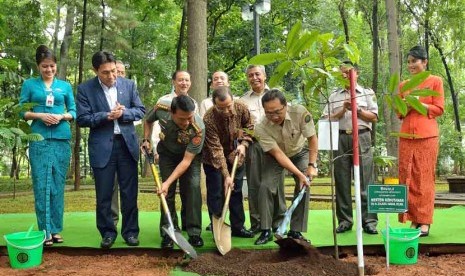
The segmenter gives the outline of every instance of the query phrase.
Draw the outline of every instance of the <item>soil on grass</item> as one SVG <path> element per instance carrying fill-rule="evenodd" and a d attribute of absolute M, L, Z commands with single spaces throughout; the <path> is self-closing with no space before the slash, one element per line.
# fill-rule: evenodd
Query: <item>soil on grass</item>
<path fill-rule="evenodd" d="M 195 271 L 202 275 L 336 275 L 358 275 L 357 257 L 352 255 L 338 261 L 327 255 L 322 255 L 316 250 L 311 250 L 305 255 L 286 253 L 284 257 L 278 250 L 244 250 L 234 249 L 224 256 L 222 256 L 215 252 L 201 253 L 197 259 L 187 262 L 180 251 L 164 252 L 160 250 L 128 249 L 114 249 L 107 251 L 94 249 L 56 248 L 44 250 L 43 263 L 39 266 L 34 268 L 21 270 L 11 268 L 4 246 L 0 251 L 0 275 L 81 275 L 85 276 L 110 275 L 168 275 L 176 266 L 182 267 L 184 271 Z M 430 256 L 420 255 L 417 264 L 411 265 L 392 265 L 387 271 L 384 256 L 364 256 L 365 275 L 389 276 L 458 275 L 465 275 L 465 254 Z"/>

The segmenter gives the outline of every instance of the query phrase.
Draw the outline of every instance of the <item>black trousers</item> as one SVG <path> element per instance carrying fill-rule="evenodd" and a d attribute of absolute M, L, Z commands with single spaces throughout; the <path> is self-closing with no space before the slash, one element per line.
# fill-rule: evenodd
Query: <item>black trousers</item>
<path fill-rule="evenodd" d="M 206 176 L 207 198 L 207 205 L 210 214 L 220 217 L 223 209 L 225 199 L 224 184 L 224 179 L 222 175 L 221 170 L 217 169 L 210 165 L 204 164 L 204 169 Z M 245 217 L 243 203 L 243 197 L 242 188 L 244 172 L 244 165 L 236 169 L 236 173 L 234 179 L 234 189 L 231 194 L 229 205 L 230 221 L 232 231 L 239 231 L 244 227 Z M 232 166 L 228 163 L 228 169 L 230 170 Z"/>
<path fill-rule="evenodd" d="M 115 225 L 112 217 L 111 204 L 115 179 L 115 173 L 117 176 L 121 200 L 122 228 L 121 234 L 125 240 L 130 236 L 138 237 L 139 232 L 137 199 L 138 195 L 138 178 L 137 163 L 133 158 L 128 149 L 122 136 L 115 136 L 111 156 L 107 165 L 103 168 L 92 168 L 94 173 L 95 181 L 96 198 L 97 204 L 96 209 L 97 227 L 102 237 L 116 237 L 117 233 Z"/>

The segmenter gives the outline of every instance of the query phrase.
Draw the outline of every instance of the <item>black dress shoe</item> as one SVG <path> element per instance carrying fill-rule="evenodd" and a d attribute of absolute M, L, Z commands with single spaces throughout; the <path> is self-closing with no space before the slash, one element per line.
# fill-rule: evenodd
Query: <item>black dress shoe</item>
<path fill-rule="evenodd" d="M 164 249 L 172 249 L 174 245 L 174 243 L 172 239 L 167 235 L 166 235 L 162 237 L 161 247 Z"/>
<path fill-rule="evenodd" d="M 211 223 L 204 229 L 207 231 L 212 231 L 212 223 Z"/>
<path fill-rule="evenodd" d="M 130 246 L 137 246 L 139 245 L 139 241 L 137 237 L 133 236 L 130 236 L 125 240 L 127 245 Z"/>
<path fill-rule="evenodd" d="M 301 233 L 301 232 L 290 230 L 289 231 L 287 234 L 288 237 L 290 238 L 302 240 L 307 242 L 311 242 L 305 238 Z"/>
<path fill-rule="evenodd" d="M 248 238 L 252 238 L 254 237 L 254 233 L 248 230 L 247 231 L 244 227 L 239 230 L 232 230 L 232 236 L 237 237 Z"/>
<path fill-rule="evenodd" d="M 261 232 L 261 230 L 260 225 L 254 225 L 256 226 L 252 226 L 248 231 L 253 233 L 254 235 L 260 232 Z"/>
<path fill-rule="evenodd" d="M 336 233 L 342 233 L 348 231 L 350 231 L 352 228 L 352 226 L 347 225 L 343 223 L 341 223 L 336 229 Z"/>
<path fill-rule="evenodd" d="M 104 249 L 108 249 L 111 248 L 114 243 L 115 239 L 115 237 L 104 237 L 101 242 L 100 247 Z"/>
<path fill-rule="evenodd" d="M 193 246 L 196 247 L 202 247 L 204 244 L 203 239 L 198 235 L 191 235 L 193 236 L 189 236 L 188 242 Z"/>
<path fill-rule="evenodd" d="M 271 230 L 263 230 L 261 234 L 257 240 L 256 240 L 254 244 L 256 245 L 260 245 L 265 244 L 272 240 L 273 239 L 272 232 Z"/>
<path fill-rule="evenodd" d="M 365 225 L 363 228 L 365 233 L 369 234 L 374 235 L 378 234 L 378 232 L 375 226 L 371 225 Z"/>

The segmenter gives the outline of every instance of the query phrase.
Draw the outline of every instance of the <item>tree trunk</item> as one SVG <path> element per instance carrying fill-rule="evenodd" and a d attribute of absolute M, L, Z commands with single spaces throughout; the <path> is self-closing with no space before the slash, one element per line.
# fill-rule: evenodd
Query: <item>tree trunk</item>
<path fill-rule="evenodd" d="M 74 158 L 74 189 L 79 191 L 80 185 L 80 148 L 81 132 L 80 128 L 76 123 L 76 130 L 75 139 L 74 152 L 73 150 Z M 82 25 L 80 45 L 79 62 L 79 70 L 78 68 L 79 75 L 78 80 L 78 84 L 82 83 L 83 68 L 84 50 L 84 46 L 85 36 L 87 21 L 87 0 L 84 0 L 83 5 Z"/>
<path fill-rule="evenodd" d="M 101 51 L 103 50 L 104 40 L 104 31 L 105 27 L 106 7 L 104 0 L 101 0 L 102 13 L 101 24 L 101 32 L 100 43 L 99 50 Z"/>
<path fill-rule="evenodd" d="M 69 48 L 71 44 L 75 17 L 75 8 L 76 8 L 74 4 L 67 4 L 67 10 L 66 21 L 64 37 L 61 45 L 60 52 L 60 60 L 58 72 L 58 79 L 66 80 L 67 73 L 67 69 L 69 61 L 68 52 L 69 54 Z"/>
<path fill-rule="evenodd" d="M 343 26 L 345 37 L 346 43 L 349 43 L 350 40 L 349 31 L 347 19 L 347 14 L 345 10 L 345 0 L 341 0 L 338 5 L 338 9 L 340 14 Z"/>
<path fill-rule="evenodd" d="M 192 85 L 189 91 L 189 95 L 199 102 L 205 98 L 206 98 L 207 84 L 205 80 L 207 80 L 207 23 L 206 19 L 207 7 L 207 0 L 188 0 L 187 12 L 188 34 L 188 58 L 187 56 L 188 69 L 191 74 L 191 79 Z"/>
<path fill-rule="evenodd" d="M 398 33 L 397 20 L 397 9 L 395 4 L 396 0 L 385 0 L 387 16 L 388 38 L 389 60 L 389 71 L 391 76 L 397 75 L 400 76 L 401 67 L 400 66 Z M 386 124 L 386 146 L 388 155 L 398 157 L 398 139 L 389 135 L 392 132 L 398 132 L 400 128 L 400 122 L 395 113 L 389 106 L 386 101 L 383 101 L 384 116 Z M 397 167 L 392 169 L 391 174 L 397 171 Z M 397 87 L 393 93 L 393 95 L 398 94 Z"/>
<path fill-rule="evenodd" d="M 185 29 L 187 13 L 187 3 L 186 3 L 183 8 L 181 23 L 180 27 L 178 40 L 176 54 L 176 70 L 181 70 L 182 59 L 182 55 L 181 55 L 185 37 Z"/>
<path fill-rule="evenodd" d="M 378 91 L 379 62 L 379 37 L 378 14 L 378 0 L 373 0 L 372 15 L 372 51 L 373 59 L 372 70 L 373 74 L 372 79 L 372 84 L 371 86 L 376 95 Z M 371 132 L 372 144 L 374 147 L 376 144 L 376 121 L 373 124 L 373 131 Z"/>
<path fill-rule="evenodd" d="M 56 17 L 55 22 L 55 26 L 53 40 L 53 51 L 56 56 L 57 50 L 58 40 L 58 36 L 60 28 L 61 16 L 61 11 L 62 5 L 61 1 L 57 1 Z"/>
<path fill-rule="evenodd" d="M 425 31 L 424 38 L 425 39 L 424 43 L 425 49 L 427 53 L 427 57 L 429 60 L 429 35 L 428 31 Z M 425 19 L 425 30 L 429 30 L 429 16 L 426 16 Z M 426 0 L 425 5 L 425 13 L 428 14 L 430 2 L 430 0 Z M 427 67 L 426 70 L 429 70 L 429 63 L 427 63 Z"/>
<path fill-rule="evenodd" d="M 14 178 L 18 179 L 17 177 L 17 173 L 16 173 L 18 165 L 17 158 L 17 146 L 15 145 L 12 150 L 12 163 L 10 171 L 10 178 Z"/>

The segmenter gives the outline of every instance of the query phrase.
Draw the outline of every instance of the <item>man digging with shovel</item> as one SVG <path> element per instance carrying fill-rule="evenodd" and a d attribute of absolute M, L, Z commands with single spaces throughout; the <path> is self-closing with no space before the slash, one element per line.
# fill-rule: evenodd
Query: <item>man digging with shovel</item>
<path fill-rule="evenodd" d="M 262 181 L 259 191 L 259 208 L 262 233 L 255 243 L 257 245 L 265 244 L 273 239 L 271 228 L 278 228 L 286 209 L 284 190 L 284 168 L 292 173 L 295 181 L 294 197 L 297 197 L 301 190 L 306 188 L 310 183 L 307 177 L 311 178 L 317 175 L 317 152 L 318 142 L 312 117 L 306 108 L 301 105 L 288 106 L 283 93 L 277 89 L 272 89 L 262 97 L 262 102 L 265 112 L 265 117 L 255 128 L 255 133 L 264 152 L 264 163 L 266 167 L 262 172 Z M 309 190 L 305 194 L 292 215 L 288 237 L 307 241 L 301 233 L 306 231 L 308 218 Z M 284 233 L 277 233 L 280 239 Z"/>
<path fill-rule="evenodd" d="M 231 228 L 228 228 L 232 236 L 247 238 L 251 238 L 255 235 L 244 228 L 245 217 L 243 205 L 242 185 L 244 172 L 245 169 L 243 163 L 245 157 L 245 153 L 249 143 L 244 135 L 243 129 L 251 126 L 251 119 L 249 111 L 246 105 L 239 101 L 234 100 L 229 87 L 222 86 L 215 89 L 212 94 L 212 99 L 215 107 L 209 109 L 204 116 L 204 120 L 206 131 L 205 145 L 202 153 L 204 169 L 206 175 L 207 197 L 207 205 L 210 213 L 218 218 L 222 213 L 222 208 L 225 203 L 225 193 L 231 186 L 232 190 L 229 207 Z M 231 171 L 236 155 L 239 160 L 234 177 L 228 172 Z M 213 228 L 216 243 L 220 230 Z M 220 253 L 224 254 L 229 250 L 224 250 Z M 217 245 L 221 252 L 221 246 Z M 229 244 L 231 239 L 229 235 Z"/>
<path fill-rule="evenodd" d="M 162 181 L 160 193 L 166 196 L 167 205 L 171 215 L 171 219 L 175 229 L 179 230 L 178 219 L 176 214 L 175 201 L 176 186 L 179 178 L 179 188 L 181 195 L 181 204 L 186 208 L 186 225 L 189 243 L 196 248 L 204 245 L 201 235 L 201 203 L 202 205 L 200 186 L 200 153 L 203 146 L 205 135 L 205 129 L 202 120 L 198 114 L 194 113 L 195 107 L 194 101 L 188 95 L 181 95 L 172 99 L 172 101 L 166 100 L 158 102 L 154 109 L 150 110 L 146 116 L 144 123 L 144 138 L 142 146 L 146 151 L 151 151 L 150 140 L 153 123 L 158 120 L 161 128 L 160 139 L 157 148 L 159 155 L 159 164 Z M 160 223 L 160 232 L 162 236 L 161 248 L 173 248 L 173 240 L 161 228 L 170 222 L 166 215 L 162 212 Z"/>

